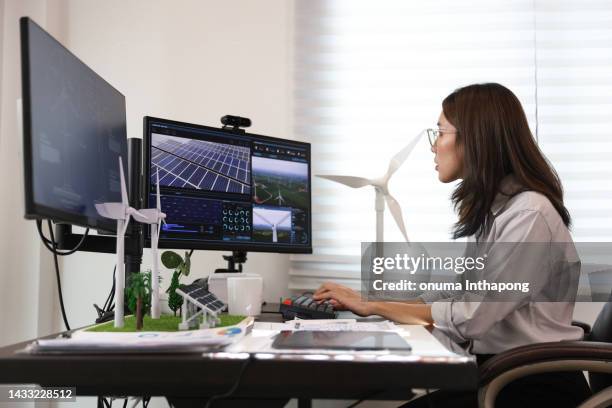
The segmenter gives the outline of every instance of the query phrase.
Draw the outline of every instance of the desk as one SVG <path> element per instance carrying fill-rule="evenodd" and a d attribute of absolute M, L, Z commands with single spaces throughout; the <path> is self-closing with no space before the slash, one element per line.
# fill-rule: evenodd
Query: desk
<path fill-rule="evenodd" d="M 438 340 L 424 328 L 419 326 L 404 326 L 408 331 L 407 338 L 413 348 L 413 355 L 400 361 L 389 358 L 361 358 L 350 361 L 345 358 L 306 357 L 297 355 L 257 353 L 252 354 L 234 396 L 235 398 L 274 399 L 298 398 L 303 399 L 358 399 L 363 398 L 399 400 L 411 398 L 411 388 L 440 388 L 452 390 L 475 390 L 477 386 L 477 367 L 474 359 L 466 354 L 455 354 L 461 349 L 449 350 L 455 345 L 439 333 L 434 333 L 442 342 Z M 175 406 L 184 407 L 199 406 L 195 400 L 226 392 L 234 383 L 248 355 L 235 348 L 232 353 L 185 354 L 179 355 L 37 355 L 15 354 L 17 350 L 23 349 L 29 341 L 0 348 L 0 384 L 35 383 L 44 386 L 75 386 L 79 396 L 113 395 L 167 396 L 174 399 Z M 263 313 L 249 337 L 242 341 L 259 341 L 268 321 L 278 321 L 279 315 Z M 249 406 L 258 406 L 253 400 Z"/>

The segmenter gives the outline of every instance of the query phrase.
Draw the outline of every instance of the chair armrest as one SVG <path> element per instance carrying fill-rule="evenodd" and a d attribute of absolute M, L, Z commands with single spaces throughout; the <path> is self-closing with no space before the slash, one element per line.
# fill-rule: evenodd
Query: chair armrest
<path fill-rule="evenodd" d="M 480 373 L 479 378 L 480 386 L 484 386 L 495 378 L 504 373 L 519 367 L 533 364 L 563 360 L 601 361 L 612 362 L 612 343 L 581 341 L 564 341 L 560 342 L 548 342 L 518 347 L 499 354 L 491 358 L 481 365 L 479 369 Z"/>
<path fill-rule="evenodd" d="M 574 326 L 582 328 L 584 332 L 584 337 L 586 338 L 591 331 L 591 326 L 588 324 L 584 322 L 580 321 L 572 321 L 572 326 Z"/>

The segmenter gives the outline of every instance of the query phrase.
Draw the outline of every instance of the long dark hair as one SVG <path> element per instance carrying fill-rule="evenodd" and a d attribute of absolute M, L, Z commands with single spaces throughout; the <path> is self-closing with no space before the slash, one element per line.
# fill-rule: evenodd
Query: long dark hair
<path fill-rule="evenodd" d="M 492 220 L 491 206 L 500 187 L 501 180 L 511 173 L 524 188 L 520 191 L 533 191 L 541 193 L 547 197 L 560 215 L 565 225 L 569 226 L 571 221 L 569 213 L 563 203 L 563 190 L 558 175 L 539 149 L 532 135 L 523 109 L 517 97 L 508 88 L 496 83 L 470 85 L 456 90 L 444 99 L 442 106 L 445 117 L 457 130 L 456 140 L 457 146 L 463 153 L 464 172 L 462 180 L 451 196 L 459 217 L 453 233 L 454 238 L 462 237 L 481 233 Z"/>

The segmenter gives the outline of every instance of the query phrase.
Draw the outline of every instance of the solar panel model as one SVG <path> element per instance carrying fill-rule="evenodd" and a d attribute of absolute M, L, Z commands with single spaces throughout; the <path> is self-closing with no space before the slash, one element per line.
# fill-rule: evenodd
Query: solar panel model
<path fill-rule="evenodd" d="M 188 330 L 197 325 L 197 318 L 202 315 L 202 321 L 199 328 L 206 328 L 213 327 L 219 323 L 218 314 L 222 312 L 227 306 L 213 294 L 209 292 L 206 288 L 197 283 L 189 285 L 183 285 L 176 289 L 176 293 L 183 297 L 185 304 L 185 310 L 182 315 L 183 319 L 179 326 L 179 330 Z"/>

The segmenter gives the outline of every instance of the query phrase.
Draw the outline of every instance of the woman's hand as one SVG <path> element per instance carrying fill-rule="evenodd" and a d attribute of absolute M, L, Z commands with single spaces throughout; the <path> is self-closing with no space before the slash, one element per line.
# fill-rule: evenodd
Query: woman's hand
<path fill-rule="evenodd" d="M 361 300 L 361 295 L 352 289 L 332 282 L 327 282 L 317 289 L 313 295 L 313 299 L 317 301 L 329 300 L 336 310 L 349 310 L 358 315 L 363 316 L 367 316 L 372 314 L 368 303 Z"/>

